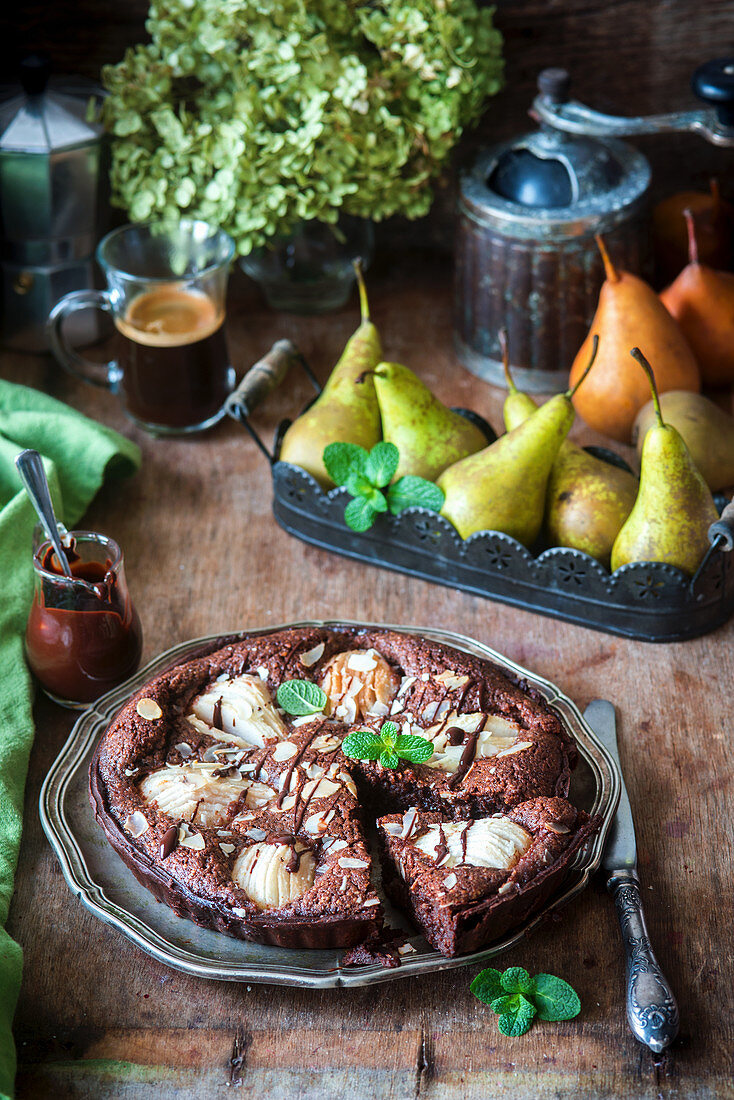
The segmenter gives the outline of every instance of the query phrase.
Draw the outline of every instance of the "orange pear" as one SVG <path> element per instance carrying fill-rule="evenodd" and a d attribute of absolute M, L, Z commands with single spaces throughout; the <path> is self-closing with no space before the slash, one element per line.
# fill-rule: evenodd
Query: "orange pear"
<path fill-rule="evenodd" d="M 673 194 L 656 205 L 651 216 L 656 269 L 660 285 L 666 285 L 674 280 L 688 262 L 688 237 L 683 211 L 691 208 L 696 219 L 699 259 L 704 263 L 719 270 L 728 270 L 732 264 L 734 239 L 734 208 L 721 197 L 718 179 L 710 179 L 710 192 L 685 191 Z"/>
<path fill-rule="evenodd" d="M 629 355 L 629 347 L 643 343 L 655 365 L 655 380 L 659 392 L 675 389 L 700 391 L 700 375 L 693 353 L 676 323 L 653 290 L 644 280 L 627 272 L 615 270 L 602 239 L 596 237 L 605 267 L 606 279 L 600 291 L 598 306 L 588 335 L 574 361 L 569 380 L 571 387 L 579 379 L 588 362 L 593 333 L 599 335 L 600 349 L 595 368 L 587 382 L 575 394 L 573 400 L 577 412 L 589 426 L 622 442 L 630 442 L 633 423 L 638 411 L 651 397 L 646 377 Z"/>
<path fill-rule="evenodd" d="M 684 215 L 688 230 L 689 262 L 670 286 L 660 294 L 660 299 L 678 323 L 697 360 L 704 385 L 712 387 L 725 387 L 734 382 L 734 274 L 717 270 L 700 262 L 695 219 L 691 210 L 685 210 Z"/>

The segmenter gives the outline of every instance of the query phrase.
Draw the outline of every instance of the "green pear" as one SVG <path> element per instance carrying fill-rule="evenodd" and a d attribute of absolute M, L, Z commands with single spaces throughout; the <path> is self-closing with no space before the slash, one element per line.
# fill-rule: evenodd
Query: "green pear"
<path fill-rule="evenodd" d="M 597 458 L 566 439 L 559 450 L 550 475 L 547 488 L 544 523 L 549 545 L 573 548 L 588 554 L 609 569 L 612 546 L 635 503 L 638 491 L 638 479 L 629 471 Z"/>
<path fill-rule="evenodd" d="M 508 393 L 503 406 L 503 418 L 506 430 L 511 431 L 525 421 L 538 407 L 535 401 L 527 394 L 518 389 L 510 372 L 507 336 L 506 330 L 502 328 L 499 334 L 499 340 L 502 354 L 504 371 L 508 389 Z"/>
<path fill-rule="evenodd" d="M 494 530 L 506 533 L 528 547 L 535 542 L 542 524 L 547 483 L 556 455 L 574 420 L 574 409 L 571 401 L 575 388 L 564 393 L 556 395 L 535 411 L 520 425 L 483 450 L 460 461 L 447 469 L 436 482 L 446 495 L 441 514 L 453 524 L 464 539 L 481 530 Z M 595 340 L 590 363 L 577 384 L 581 383 L 592 366 L 598 344 Z"/>
<path fill-rule="evenodd" d="M 637 478 L 627 471 L 594 457 L 566 438 L 560 446 L 549 477 L 546 492 L 544 526 L 549 545 L 567 547 L 587 553 L 608 568 L 613 544 L 635 502 L 638 486 Z M 518 390 L 511 375 L 505 355 L 505 374 L 508 386 L 508 395 L 504 403 L 503 416 L 508 431 L 518 426 L 538 408 L 532 398 Z"/>
<path fill-rule="evenodd" d="M 488 444 L 483 432 L 466 418 L 446 407 L 417 376 L 411 369 L 398 363 L 382 362 L 375 369 L 373 377 L 382 423 L 383 439 L 397 445 L 400 457 L 395 479 L 408 475 L 415 475 L 433 481 L 444 469 L 463 458 L 478 451 Z"/>
<path fill-rule="evenodd" d="M 660 407 L 666 423 L 676 428 L 682 437 L 696 466 L 712 491 L 730 488 L 734 483 L 734 419 L 717 405 L 702 395 L 680 390 L 673 390 L 660 395 Z M 633 440 L 640 454 L 647 430 L 655 421 L 655 404 L 651 401 L 638 412 L 633 428 Z"/>
<path fill-rule="evenodd" d="M 651 367 L 640 351 L 635 347 L 631 353 L 648 375 L 652 391 L 656 422 L 646 433 L 642 449 L 639 493 L 631 513 L 616 539 L 611 554 L 611 567 L 613 571 L 626 563 L 642 561 L 670 563 L 691 576 L 695 572 L 709 546 L 707 529 L 719 516 L 708 486 L 699 472 L 679 431 L 663 421 L 658 394 Z"/>
<path fill-rule="evenodd" d="M 321 393 L 313 405 L 294 421 L 284 434 L 279 459 L 299 466 L 308 471 L 325 489 L 334 486 L 323 463 L 323 451 L 332 442 L 347 442 L 357 444 L 369 450 L 382 438 L 379 408 L 371 373 L 383 357 L 378 331 L 370 320 L 366 291 L 361 273 L 357 267 L 362 320 L 359 327 L 350 339 Z"/>

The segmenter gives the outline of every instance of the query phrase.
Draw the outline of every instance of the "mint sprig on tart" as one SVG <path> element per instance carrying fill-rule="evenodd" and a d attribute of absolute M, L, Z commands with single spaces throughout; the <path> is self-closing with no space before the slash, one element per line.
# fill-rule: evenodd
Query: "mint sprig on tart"
<path fill-rule="evenodd" d="M 278 688 L 276 697 L 278 704 L 286 713 L 296 716 L 304 716 L 322 713 L 327 702 L 327 697 L 324 691 L 313 681 L 294 679 L 283 682 Z"/>
<path fill-rule="evenodd" d="M 376 760 L 385 768 L 395 769 L 401 759 L 416 763 L 423 763 L 433 755 L 433 744 L 421 736 L 400 734 L 398 724 L 387 720 L 382 725 L 378 734 L 368 730 L 359 730 L 349 735 L 342 743 L 342 752 L 351 759 Z"/>

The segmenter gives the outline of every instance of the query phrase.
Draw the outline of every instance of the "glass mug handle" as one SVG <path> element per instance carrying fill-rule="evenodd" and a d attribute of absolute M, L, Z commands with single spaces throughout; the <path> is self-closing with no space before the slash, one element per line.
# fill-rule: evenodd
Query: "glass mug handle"
<path fill-rule="evenodd" d="M 83 309 L 96 308 L 108 313 L 113 312 L 112 296 L 109 291 L 101 291 L 89 289 L 69 293 L 59 300 L 50 312 L 47 324 L 47 332 L 52 351 L 61 365 L 72 374 L 91 384 L 115 391 L 122 376 L 121 370 L 116 360 L 110 360 L 105 363 L 97 363 L 82 356 L 67 342 L 63 330 L 63 325 L 66 317 L 75 312 Z"/>

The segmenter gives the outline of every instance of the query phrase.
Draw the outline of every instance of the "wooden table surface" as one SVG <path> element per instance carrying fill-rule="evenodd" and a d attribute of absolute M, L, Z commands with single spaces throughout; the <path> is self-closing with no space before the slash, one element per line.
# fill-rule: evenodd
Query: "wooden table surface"
<path fill-rule="evenodd" d="M 154 440 L 125 420 L 116 398 L 66 376 L 49 357 L 4 354 L 2 377 L 33 385 L 137 439 L 144 452 L 139 476 L 102 489 L 83 525 L 115 537 L 125 550 L 128 579 L 146 631 L 144 660 L 191 636 L 318 617 L 341 617 L 448 628 L 475 637 L 558 684 L 582 708 L 595 696 L 615 701 L 622 760 L 636 823 L 640 868 L 651 938 L 680 1001 L 681 1034 L 671 1051 L 657 1060 L 631 1036 L 625 1020 L 623 959 L 613 907 L 600 880 L 501 962 L 562 975 L 579 991 L 583 1011 L 573 1022 L 535 1025 L 522 1039 L 499 1035 L 495 1016 L 469 993 L 474 966 L 358 990 L 315 991 L 199 980 L 165 968 L 88 913 L 69 891 L 39 825 L 37 805 L 41 782 L 73 724 L 74 715 L 39 697 L 16 894 L 8 927 L 25 949 L 24 981 L 16 1019 L 19 1097 L 148 1098 L 213 1097 L 236 1085 L 239 1096 L 415 1098 L 701 1098 L 734 1096 L 731 874 L 731 686 L 734 673 L 733 623 L 697 640 L 663 646 L 627 641 L 329 555 L 285 535 L 272 518 L 270 480 L 265 461 L 244 431 L 229 421 L 194 439 Z M 461 368 L 452 349 L 448 261 L 415 255 L 371 275 L 372 311 L 382 333 L 386 357 L 409 363 L 448 403 L 476 408 L 499 427 L 502 396 Z M 261 304 L 258 292 L 237 273 L 230 287 L 229 330 L 234 362 L 240 372 L 282 335 L 295 339 L 324 379 L 356 322 L 356 305 L 323 319 L 274 315 Z M 280 417 L 295 414 L 309 394 L 305 380 L 295 380 L 256 414 L 255 423 L 269 441 Z M 591 434 L 576 426 L 573 436 L 590 442 Z"/>

